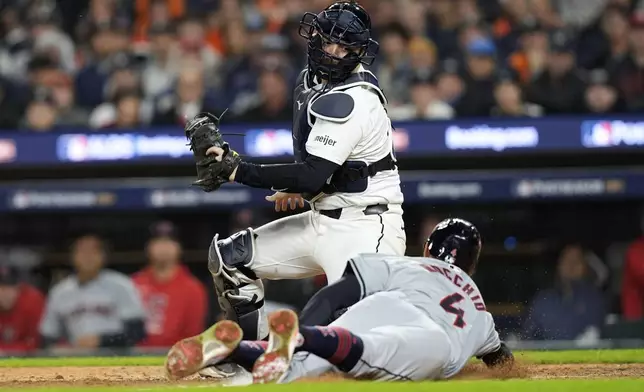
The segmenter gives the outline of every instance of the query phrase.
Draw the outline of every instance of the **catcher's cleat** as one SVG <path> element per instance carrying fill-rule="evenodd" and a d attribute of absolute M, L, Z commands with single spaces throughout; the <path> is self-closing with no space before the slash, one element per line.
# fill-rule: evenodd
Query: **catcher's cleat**
<path fill-rule="evenodd" d="M 241 329 L 235 322 L 228 320 L 223 320 L 212 326 L 201 334 L 193 337 L 184 339 L 175 344 L 170 350 L 167 356 L 165 367 L 167 379 L 176 380 L 184 378 L 194 374 L 204 368 L 218 363 L 229 356 L 239 344 L 242 339 L 243 334 Z"/>
<path fill-rule="evenodd" d="M 201 380 L 208 381 L 214 383 L 213 385 L 220 386 L 243 386 L 252 385 L 253 381 L 252 374 L 240 366 L 234 363 L 224 361 L 212 366 L 205 367 L 198 372 Z"/>
<path fill-rule="evenodd" d="M 265 353 L 260 356 L 255 363 L 252 372 L 254 384 L 277 383 L 281 381 L 288 370 L 295 350 L 298 344 L 299 328 L 297 314 L 290 310 L 281 310 L 273 313 L 269 316 L 269 338 L 268 347 Z"/>

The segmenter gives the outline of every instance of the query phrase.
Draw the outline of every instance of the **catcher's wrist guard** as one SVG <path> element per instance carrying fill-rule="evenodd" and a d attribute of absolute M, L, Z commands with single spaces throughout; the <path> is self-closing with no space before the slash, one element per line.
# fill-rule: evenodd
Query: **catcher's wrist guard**
<path fill-rule="evenodd" d="M 189 142 L 190 148 L 195 158 L 197 173 L 197 180 L 192 184 L 201 187 L 204 191 L 209 192 L 216 190 L 224 183 L 228 182 L 231 175 L 240 163 L 241 159 L 237 153 L 223 140 L 219 127 L 221 117 L 218 117 L 210 113 L 199 113 L 195 118 L 188 122 L 185 127 L 185 134 Z M 224 152 L 219 162 L 216 154 L 207 155 L 207 151 L 212 147 L 220 147 Z"/>

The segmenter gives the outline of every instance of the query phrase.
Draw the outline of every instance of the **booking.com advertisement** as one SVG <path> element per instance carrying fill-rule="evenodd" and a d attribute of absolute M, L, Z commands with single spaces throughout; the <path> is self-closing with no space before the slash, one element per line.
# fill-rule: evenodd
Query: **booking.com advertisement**
<path fill-rule="evenodd" d="M 644 117 L 626 119 L 620 118 L 590 120 L 586 118 L 572 117 L 527 119 L 496 120 L 492 119 L 401 123 L 394 124 L 394 145 L 398 157 L 413 156 L 442 156 L 472 154 L 541 153 L 568 151 L 573 152 L 610 149 L 619 150 L 644 148 Z M 79 163 L 115 163 L 120 162 L 193 160 L 182 128 L 155 128 L 145 130 L 103 133 L 99 131 L 82 130 L 71 132 L 44 134 L 4 133 L 0 138 L 0 165 L 45 165 Z M 265 127 L 223 126 L 222 133 L 232 135 L 224 137 L 236 151 L 247 157 L 266 158 L 287 157 L 293 154 L 293 143 L 289 126 Z"/>

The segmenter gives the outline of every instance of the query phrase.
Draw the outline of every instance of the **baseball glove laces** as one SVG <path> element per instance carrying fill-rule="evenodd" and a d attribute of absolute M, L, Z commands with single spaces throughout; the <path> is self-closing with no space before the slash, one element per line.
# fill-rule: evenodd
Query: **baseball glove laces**
<path fill-rule="evenodd" d="M 228 143 L 223 139 L 223 135 L 220 131 L 220 122 L 225 112 L 218 117 L 211 113 L 203 112 L 198 114 L 190 121 L 185 126 L 185 135 L 189 142 L 189 145 L 195 159 L 197 174 L 197 178 L 193 185 L 201 188 L 206 192 L 211 192 L 217 190 L 223 184 L 229 181 L 230 176 L 241 162 L 241 158 L 237 152 L 231 149 Z M 208 154 L 208 150 L 213 147 L 217 147 L 223 150 L 223 154 Z"/>

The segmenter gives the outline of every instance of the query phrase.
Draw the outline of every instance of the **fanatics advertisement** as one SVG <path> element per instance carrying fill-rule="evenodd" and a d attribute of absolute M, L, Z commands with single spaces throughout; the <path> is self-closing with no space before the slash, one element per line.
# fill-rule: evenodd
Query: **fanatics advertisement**
<path fill-rule="evenodd" d="M 573 171 L 554 171 L 520 172 L 503 171 L 491 173 L 479 172 L 452 172 L 408 174 L 402 176 L 402 186 L 406 204 L 468 203 L 487 202 L 533 202 L 541 200 L 575 200 L 586 199 L 607 200 L 612 198 L 627 199 L 640 199 L 644 197 L 644 171 L 610 170 L 577 170 Z M 21 212 L 85 210 L 151 210 L 202 208 L 224 209 L 232 207 L 262 206 L 271 207 L 263 198 L 271 192 L 246 187 L 235 184 L 227 184 L 215 192 L 207 193 L 190 185 L 192 178 L 150 180 L 146 183 L 139 180 L 131 183 L 127 180 L 89 180 L 46 181 L 35 185 L 15 183 L 0 186 L 0 210 Z"/>

